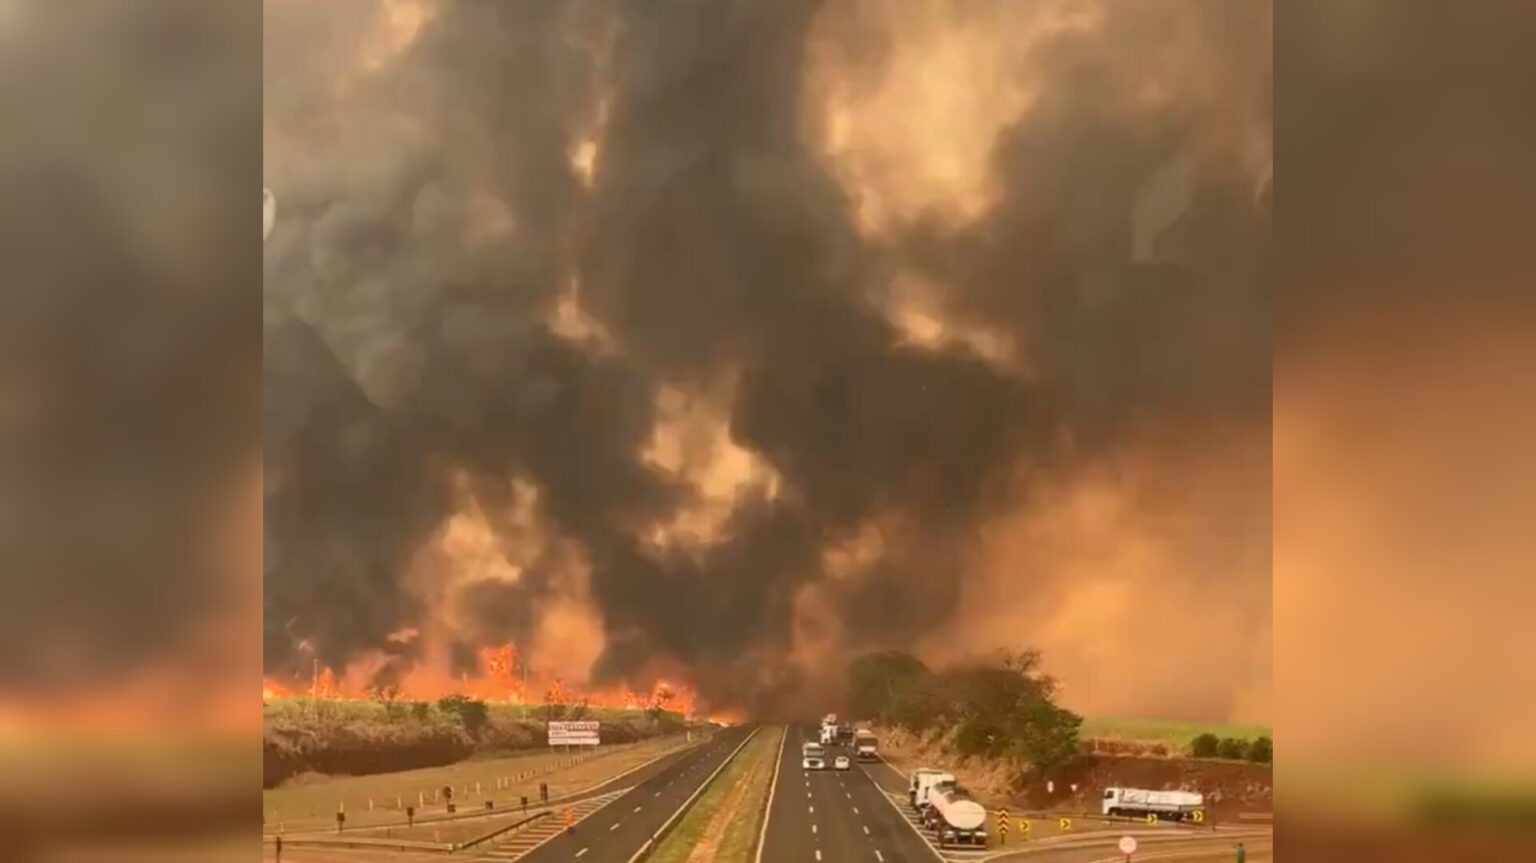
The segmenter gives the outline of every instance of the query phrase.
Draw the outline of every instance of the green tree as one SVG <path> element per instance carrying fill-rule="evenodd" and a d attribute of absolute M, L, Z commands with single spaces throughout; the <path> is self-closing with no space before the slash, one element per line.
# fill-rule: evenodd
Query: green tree
<path fill-rule="evenodd" d="M 1224 759 L 1241 760 L 1246 757 L 1249 747 L 1249 743 L 1246 739 L 1232 738 L 1223 738 L 1218 745 L 1218 756 Z"/>
<path fill-rule="evenodd" d="M 1220 740 L 1216 735 L 1206 732 L 1197 736 L 1191 741 L 1190 748 L 1191 756 L 1197 758 L 1218 758 Z"/>
<path fill-rule="evenodd" d="M 1271 738 L 1267 736 L 1260 736 L 1249 745 L 1246 755 L 1248 761 L 1256 763 L 1271 763 L 1273 759 L 1273 743 Z"/>
<path fill-rule="evenodd" d="M 927 667 L 912 655 L 899 651 L 890 650 L 863 655 L 850 664 L 848 671 L 851 710 L 854 718 L 869 719 L 883 723 L 895 722 L 902 702 L 914 686 L 920 684 L 930 673 Z"/>
<path fill-rule="evenodd" d="M 467 731 L 473 734 L 486 727 L 489 721 L 489 711 L 485 702 L 460 694 L 454 694 L 439 700 L 437 705 L 439 710 L 445 714 L 456 716 Z"/>

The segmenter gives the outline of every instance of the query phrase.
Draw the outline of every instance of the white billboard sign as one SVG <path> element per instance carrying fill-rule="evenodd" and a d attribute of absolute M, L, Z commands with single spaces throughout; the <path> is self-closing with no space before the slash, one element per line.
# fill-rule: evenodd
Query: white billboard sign
<path fill-rule="evenodd" d="M 574 721 L 548 721 L 547 726 L 548 746 L 574 746 L 589 745 L 594 746 L 600 744 L 600 722 L 593 720 L 578 720 Z"/>

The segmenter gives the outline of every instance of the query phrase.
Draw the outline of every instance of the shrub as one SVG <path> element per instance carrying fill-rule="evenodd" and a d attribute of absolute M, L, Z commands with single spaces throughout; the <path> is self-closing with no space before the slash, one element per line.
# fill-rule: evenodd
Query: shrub
<path fill-rule="evenodd" d="M 1249 748 L 1248 740 L 1236 738 L 1223 738 L 1218 745 L 1218 756 L 1224 759 L 1241 760 L 1245 758 Z"/>
<path fill-rule="evenodd" d="M 459 694 L 455 694 L 439 700 L 438 705 L 439 710 L 448 715 L 456 715 L 467 732 L 476 733 L 487 725 L 490 716 L 485 702 Z"/>
<path fill-rule="evenodd" d="M 1264 736 L 1260 736 L 1251 743 L 1247 751 L 1247 761 L 1267 764 L 1272 762 L 1273 756 L 1273 744 L 1271 738 Z"/>
<path fill-rule="evenodd" d="M 1199 758 L 1214 758 L 1218 756 L 1220 740 L 1216 735 L 1207 732 L 1197 736 L 1191 741 L 1190 750 L 1192 757 Z"/>
<path fill-rule="evenodd" d="M 413 718 L 421 721 L 425 721 L 430 717 L 431 705 L 426 702 L 414 702 L 411 706 L 411 714 Z"/>

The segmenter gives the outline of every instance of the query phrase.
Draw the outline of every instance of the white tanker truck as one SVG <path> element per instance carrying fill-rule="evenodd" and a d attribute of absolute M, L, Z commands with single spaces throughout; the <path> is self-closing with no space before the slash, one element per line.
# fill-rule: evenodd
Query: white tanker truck
<path fill-rule="evenodd" d="M 1203 795 L 1197 792 L 1177 791 L 1163 791 L 1112 787 L 1104 790 L 1102 797 L 1102 814 L 1114 816 L 1137 816 L 1155 814 L 1162 818 L 1178 821 L 1204 808 Z"/>
<path fill-rule="evenodd" d="M 986 809 L 960 787 L 952 783 L 944 783 L 930 788 L 927 793 L 928 805 L 923 815 L 925 828 L 933 831 L 940 847 L 951 844 L 987 845 L 988 837 L 985 826 L 986 818 Z"/>

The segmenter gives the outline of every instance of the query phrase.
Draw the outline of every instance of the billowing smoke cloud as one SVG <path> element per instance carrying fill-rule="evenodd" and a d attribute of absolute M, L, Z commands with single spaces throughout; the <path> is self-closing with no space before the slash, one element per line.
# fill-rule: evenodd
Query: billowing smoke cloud
<path fill-rule="evenodd" d="M 374 650 L 422 657 L 392 635 L 409 626 L 464 647 L 509 641 L 603 683 L 681 672 L 713 703 L 762 707 L 819 685 L 846 650 L 945 639 L 978 584 L 1044 598 L 1072 590 L 1071 569 L 1032 559 L 999 584 L 981 530 L 1022 518 L 1117 463 L 1193 464 L 1216 448 L 1267 465 L 1269 318 L 1265 272 L 1269 17 L 1263 4 L 921 3 L 899 20 L 884 5 L 849 2 L 300 3 L 267 2 L 267 175 L 283 210 L 267 251 L 268 668 L 282 670 L 302 638 L 337 666 Z M 1198 529 L 1180 529 L 1169 566 L 1208 562 L 1186 578 L 1228 586 L 1218 594 L 1267 619 L 1268 571 L 1226 569 Z M 1244 502 L 1268 500 L 1268 486 L 1239 470 Z M 1125 504 L 1150 513 L 1162 497 Z M 1266 446 L 1229 447 L 1258 434 Z"/>

